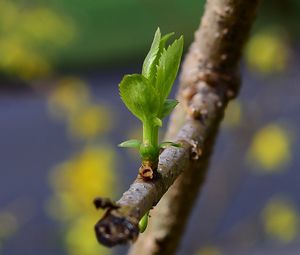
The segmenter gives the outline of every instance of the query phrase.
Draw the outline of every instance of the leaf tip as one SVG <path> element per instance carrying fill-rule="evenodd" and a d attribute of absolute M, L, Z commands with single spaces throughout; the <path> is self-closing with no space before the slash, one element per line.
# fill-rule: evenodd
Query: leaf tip
<path fill-rule="evenodd" d="M 118 143 L 118 147 L 125 148 L 138 148 L 140 146 L 141 142 L 139 140 L 133 139 L 132 140 L 128 140 L 123 142 L 119 144 Z"/>

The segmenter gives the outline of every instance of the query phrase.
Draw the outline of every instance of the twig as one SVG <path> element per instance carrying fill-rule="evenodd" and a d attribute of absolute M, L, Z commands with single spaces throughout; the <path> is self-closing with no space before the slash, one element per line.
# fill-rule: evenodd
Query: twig
<path fill-rule="evenodd" d="M 157 216 L 152 217 L 154 226 L 139 239 L 130 254 L 172 254 L 176 247 L 175 241 L 179 239 L 191 207 L 196 197 L 197 191 L 205 175 L 208 161 L 217 129 L 228 101 L 237 94 L 239 85 L 237 70 L 242 48 L 249 32 L 254 15 L 258 0 L 247 1 L 239 0 L 209 0 L 207 4 L 205 14 L 200 28 L 196 35 L 196 39 L 192 46 L 184 64 L 181 79 L 181 88 L 179 92 L 179 99 L 182 106 L 173 115 L 168 134 L 169 137 L 176 137 L 175 142 L 183 144 L 181 148 L 166 148 L 160 156 L 156 179 L 149 181 L 145 181 L 139 176 L 116 204 L 116 207 L 109 208 L 101 220 L 96 224 L 95 229 L 98 241 L 107 246 L 111 246 L 135 241 L 138 236 L 138 223 L 142 216 L 150 209 L 155 206 L 181 173 L 183 173 L 169 192 L 164 201 L 158 207 Z M 172 234 L 172 229 L 176 229 L 176 233 Z"/>
<path fill-rule="evenodd" d="M 157 204 L 160 199 L 184 169 L 190 162 L 192 160 L 198 158 L 198 154 L 201 150 L 202 140 L 201 134 L 205 133 L 203 125 L 197 121 L 190 120 L 180 131 L 176 141 L 181 144 L 181 148 L 175 148 L 171 147 L 164 150 L 160 155 L 156 178 L 146 182 L 139 175 L 127 191 L 125 192 L 120 200 L 116 202 L 117 207 L 109 208 L 103 218 L 96 224 L 95 228 L 98 240 L 106 246 L 112 246 L 133 241 L 137 238 L 138 232 L 138 223 L 141 217 L 150 209 Z"/>

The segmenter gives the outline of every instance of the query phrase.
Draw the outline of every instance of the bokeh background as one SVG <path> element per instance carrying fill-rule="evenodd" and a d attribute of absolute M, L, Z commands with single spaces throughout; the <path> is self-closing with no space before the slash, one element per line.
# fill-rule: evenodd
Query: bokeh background
<path fill-rule="evenodd" d="M 187 48 L 199 23 L 204 4 L 204 0 L 127 0 L 119 1 L 103 0 L 99 1 L 89 0 L 0 0 L 0 254 L 9 255 L 104 255 L 125 254 L 127 246 L 110 250 L 98 245 L 93 234 L 93 225 L 101 215 L 92 206 L 93 198 L 99 196 L 118 198 L 134 178 L 139 164 L 138 155 L 133 151 L 121 149 L 115 146 L 124 139 L 140 137 L 141 126 L 125 108 L 118 96 L 118 84 L 124 74 L 139 72 L 157 26 L 165 33 L 173 31 L 178 35 L 183 34 Z M 300 30 L 300 2 L 296 0 L 264 0 L 242 61 L 243 87 L 239 97 L 230 104 L 218 139 L 205 187 L 195 206 L 178 255 L 248 255 L 252 254 L 293 255 L 300 254 L 300 174 L 299 141 L 300 119 L 299 111 L 300 99 L 299 74 L 300 58 L 299 38 Z"/>

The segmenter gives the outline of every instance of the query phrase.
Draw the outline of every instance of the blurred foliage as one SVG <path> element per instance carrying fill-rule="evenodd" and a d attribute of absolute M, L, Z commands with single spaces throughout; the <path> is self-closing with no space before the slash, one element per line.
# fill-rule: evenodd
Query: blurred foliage
<path fill-rule="evenodd" d="M 193 37 L 195 29 L 197 28 L 204 8 L 205 0 L 191 0 L 187 2 L 178 0 L 166 0 L 162 1 L 144 0 L 132 0 L 114 1 L 106 0 L 98 1 L 88 0 L 84 1 L 74 0 L 54 0 L 50 1 L 40 0 L 37 2 L 62 11 L 74 20 L 78 33 L 78 37 L 68 48 L 61 51 L 57 58 L 59 66 L 72 65 L 82 66 L 84 64 L 101 63 L 106 65 L 110 63 L 115 65 L 127 59 L 132 59 L 138 57 L 141 53 L 145 53 L 156 27 L 160 26 L 163 31 L 174 31 L 178 34 L 184 34 L 185 41 L 185 45 L 188 46 Z M 260 30 L 267 27 L 274 26 L 281 26 L 289 37 L 297 37 L 300 33 L 299 27 L 300 19 L 300 5 L 298 0 L 288 0 L 284 1 L 276 0 L 271 1 L 263 1 L 261 6 L 256 28 Z"/>
<path fill-rule="evenodd" d="M 208 246 L 206 247 L 205 247 L 199 250 L 196 254 L 197 255 L 222 255 L 222 254 L 217 247 L 212 246 Z"/>
<path fill-rule="evenodd" d="M 271 123 L 263 127 L 255 133 L 247 155 L 249 162 L 255 166 L 257 170 L 263 173 L 276 172 L 285 170 L 285 166 L 291 159 L 291 141 L 290 136 L 287 130 L 283 127 L 275 123 Z"/>
<path fill-rule="evenodd" d="M 39 2 L 61 10 L 73 19 L 76 24 L 78 35 L 77 39 L 68 48 L 61 51 L 57 59 L 58 66 L 76 66 L 83 67 L 84 65 L 101 64 L 106 66 L 110 64 L 117 65 L 124 64 L 130 60 L 139 58 L 141 55 L 145 55 L 151 41 L 154 32 L 158 26 L 164 31 L 173 31 L 178 34 L 184 34 L 185 42 L 191 41 L 193 37 L 194 32 L 198 25 L 203 8 L 204 0 L 191 0 L 187 3 L 180 0 L 166 0 L 162 1 L 144 0 L 130 0 L 116 1 L 104 0 L 100 1 L 88 0 L 84 1 L 75 0 L 71 1 L 67 0 L 51 0 L 53 1 L 40 0 Z"/>
<path fill-rule="evenodd" d="M 279 72 L 283 72 L 287 67 L 289 55 L 289 46 L 284 36 L 283 37 L 284 33 L 278 29 L 270 30 L 264 30 L 257 33 L 252 36 L 249 41 L 245 51 L 245 55 L 246 61 L 249 66 L 251 70 L 257 71 L 264 74 L 270 74 Z"/>
<path fill-rule="evenodd" d="M 38 76 L 45 76 L 51 72 L 51 60 L 52 56 L 58 49 L 67 45 L 70 41 L 74 39 L 75 31 L 72 21 L 58 14 L 58 12 L 40 5 L 29 5 L 15 1 L 7 0 L 0 0 L 0 7 L 0 70 L 5 73 L 18 76 L 23 79 L 29 79 Z"/>
<path fill-rule="evenodd" d="M 93 199 L 98 196 L 111 197 L 115 191 L 115 173 L 114 175 L 115 164 L 114 153 L 109 146 L 102 143 L 97 142 L 108 128 L 110 120 L 105 108 L 92 102 L 91 94 L 87 85 L 81 80 L 73 77 L 69 77 L 60 80 L 50 96 L 48 102 L 50 113 L 58 120 L 66 122 L 67 130 L 73 139 L 83 142 L 82 149 L 66 160 L 55 167 L 51 174 L 51 185 L 53 189 L 53 195 L 48 204 L 48 208 L 51 215 L 61 223 L 65 230 L 64 239 L 65 246 L 69 255 L 78 255 L 109 254 L 109 250 L 99 246 L 93 234 L 93 226 L 100 217 L 100 213 L 95 210 L 92 205 Z"/>
<path fill-rule="evenodd" d="M 153 33 L 159 25 L 163 31 L 174 31 L 178 34 L 184 34 L 186 47 L 190 44 L 202 14 L 205 0 L 192 0 L 188 2 L 177 0 L 154 1 L 150 0 L 98 1 L 88 0 L 84 1 L 74 0 L 54 0 L 50 1 L 42 0 L 0 0 L 0 52 L 1 56 L 0 65 L 0 71 L 26 79 L 46 75 L 53 70 L 71 68 L 93 68 L 98 65 L 128 65 L 128 60 L 136 60 L 145 54 Z M 294 38 L 300 34 L 299 28 L 300 6 L 299 0 L 275 1 L 264 1 L 260 9 L 255 32 L 259 34 L 254 37 L 247 50 L 247 57 L 251 67 L 264 72 L 282 70 L 286 61 L 286 43 L 282 36 L 284 30 L 285 37 Z M 270 26 L 283 28 L 270 34 L 268 30 Z M 272 56 L 276 56 L 274 67 L 270 66 Z M 273 54 L 277 50 L 278 55 Z"/>
<path fill-rule="evenodd" d="M 285 198 L 279 196 L 275 196 L 268 202 L 263 210 L 262 215 L 263 224 L 265 232 L 269 237 L 283 243 L 287 243 L 293 241 L 299 234 L 300 221 L 299 220 L 299 214 L 294 204 L 289 200 Z"/>

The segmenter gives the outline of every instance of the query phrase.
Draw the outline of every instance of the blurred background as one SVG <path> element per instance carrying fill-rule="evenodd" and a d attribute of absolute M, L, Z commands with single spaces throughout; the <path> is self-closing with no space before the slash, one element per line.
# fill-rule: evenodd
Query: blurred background
<path fill-rule="evenodd" d="M 129 138 L 140 138 L 141 125 L 125 108 L 118 95 L 118 84 L 124 74 L 139 72 L 157 26 L 165 33 L 173 31 L 178 35 L 184 34 L 186 50 L 191 41 L 203 11 L 204 0 L 181 1 L 177 0 L 126 0 L 122 1 L 66 0 L 0 0 L 0 254 L 9 255 L 39 254 L 46 255 L 111 255 L 125 254 L 127 247 L 108 249 L 99 246 L 94 238 L 93 225 L 101 215 L 92 206 L 93 198 L 99 196 L 118 198 L 134 178 L 139 165 L 138 155 L 133 151 L 117 148 L 117 144 Z M 296 0 L 264 0 L 242 62 L 243 86 L 239 97 L 230 104 L 218 139 L 205 187 L 195 206 L 178 255 L 248 255 L 252 254 L 293 255 L 300 254 L 300 174 L 299 141 L 300 119 L 299 110 L 300 50 L 299 46 L 300 24 L 300 2 Z"/>

